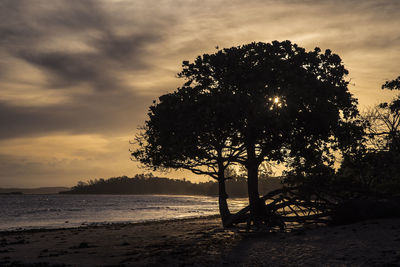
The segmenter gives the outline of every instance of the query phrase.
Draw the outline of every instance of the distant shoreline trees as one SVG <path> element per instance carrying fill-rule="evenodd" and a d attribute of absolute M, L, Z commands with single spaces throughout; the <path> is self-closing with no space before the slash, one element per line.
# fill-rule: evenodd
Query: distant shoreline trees
<path fill-rule="evenodd" d="M 151 174 L 138 174 L 131 178 L 126 176 L 116 177 L 105 179 L 101 178 L 92 180 L 85 182 L 80 181 L 71 190 L 60 192 L 60 194 L 155 194 L 178 195 L 193 195 L 218 196 L 218 183 L 213 181 L 197 183 L 193 183 L 187 180 L 163 178 L 164 177 L 156 177 Z M 228 181 L 226 185 L 232 197 L 247 197 L 246 184 L 247 183 L 245 178 L 240 176 L 236 176 Z M 280 178 L 262 178 L 260 181 L 260 192 L 267 193 L 282 187 Z"/>

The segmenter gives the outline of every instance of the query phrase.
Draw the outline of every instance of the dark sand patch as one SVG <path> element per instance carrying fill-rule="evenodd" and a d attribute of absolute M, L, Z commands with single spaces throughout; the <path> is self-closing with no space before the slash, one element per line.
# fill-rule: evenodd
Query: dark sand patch
<path fill-rule="evenodd" d="M 134 224 L 91 226 L 79 229 L 42 230 L 14 232 L 0 232 L 0 266 L 6 265 L 28 264 L 79 266 L 102 266 L 106 265 L 147 266 L 183 266 L 187 265 L 202 266 L 356 266 L 396 266 L 400 261 L 400 219 L 377 220 L 342 226 L 311 229 L 299 229 L 289 233 L 247 233 L 241 229 L 240 231 L 223 229 L 217 217 Z M 64 242 L 59 242 L 61 236 Z"/>

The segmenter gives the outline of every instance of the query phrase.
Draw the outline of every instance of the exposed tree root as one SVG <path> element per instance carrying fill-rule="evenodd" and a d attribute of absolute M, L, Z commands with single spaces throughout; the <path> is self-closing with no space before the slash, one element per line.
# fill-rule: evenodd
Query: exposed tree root
<path fill-rule="evenodd" d="M 333 201 L 328 201 L 327 199 L 316 194 L 304 196 L 300 194 L 298 188 L 294 187 L 290 188 L 287 187 L 272 191 L 260 198 L 260 201 L 264 202 L 263 209 L 258 215 L 259 221 L 255 221 L 250 214 L 250 206 L 247 206 L 236 213 L 229 216 L 229 218 L 225 219 L 225 227 L 231 227 L 240 223 L 247 223 L 248 229 L 252 223 L 258 228 L 260 228 L 261 224 L 270 229 L 278 227 L 282 230 L 284 230 L 286 223 L 297 223 L 301 224 L 308 223 L 326 223 L 330 221 L 332 210 L 337 204 Z"/>

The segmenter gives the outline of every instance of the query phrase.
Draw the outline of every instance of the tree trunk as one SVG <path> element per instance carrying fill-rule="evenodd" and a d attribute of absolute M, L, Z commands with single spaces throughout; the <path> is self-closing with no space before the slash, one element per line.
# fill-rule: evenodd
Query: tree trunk
<path fill-rule="evenodd" d="M 220 177 L 218 181 L 219 191 L 219 209 L 222 222 L 223 226 L 226 227 L 230 227 L 232 226 L 231 213 L 230 213 L 227 201 L 228 196 L 226 192 L 225 183 L 225 179 Z"/>
<path fill-rule="evenodd" d="M 255 149 L 255 144 L 250 144 L 247 148 L 247 154 L 248 158 L 246 167 L 248 172 L 248 193 L 250 208 L 250 213 L 251 219 L 256 226 L 262 221 L 264 208 L 265 204 L 264 204 L 263 200 L 261 200 L 259 196 L 258 185 L 258 167 L 259 165 L 256 158 Z"/>

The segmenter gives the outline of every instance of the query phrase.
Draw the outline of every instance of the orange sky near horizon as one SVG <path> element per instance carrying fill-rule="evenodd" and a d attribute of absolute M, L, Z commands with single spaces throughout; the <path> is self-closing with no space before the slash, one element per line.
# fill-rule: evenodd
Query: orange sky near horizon
<path fill-rule="evenodd" d="M 58 0 L 50 1 L 42 0 L 34 1 L 15 0 L 0 2 L 0 187 L 74 186 L 77 181 L 126 175 L 131 176 L 146 171 L 130 160 L 130 143 L 138 127 L 145 122 L 148 107 L 158 96 L 172 91 L 183 82 L 176 78 L 183 60 L 192 60 L 199 55 L 216 51 L 215 47 L 231 47 L 255 41 L 267 42 L 289 40 L 309 50 L 315 47 L 330 49 L 341 57 L 349 72 L 350 90 L 359 101 L 360 110 L 388 99 L 394 94 L 380 89 L 383 82 L 400 76 L 400 1 L 392 0 L 325 0 L 252 0 L 246 1 L 210 0 L 128 1 L 84 0 L 80 1 Z M 207 179 L 185 172 L 173 172 L 157 175 L 203 181 Z"/>

